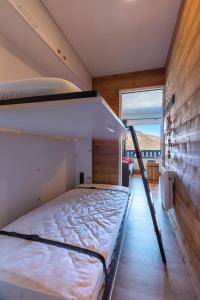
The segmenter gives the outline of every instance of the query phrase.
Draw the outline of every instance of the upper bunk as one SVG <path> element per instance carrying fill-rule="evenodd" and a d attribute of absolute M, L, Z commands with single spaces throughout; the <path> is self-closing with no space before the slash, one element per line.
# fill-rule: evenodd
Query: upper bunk
<path fill-rule="evenodd" d="M 0 83 L 0 131 L 14 131 L 18 133 L 23 132 L 27 133 L 60 137 L 94 138 L 97 139 L 118 139 L 125 135 L 126 130 L 123 124 L 104 100 L 96 91 L 80 91 L 72 84 L 68 82 L 69 86 L 62 79 L 61 81 L 49 79 L 31 79 L 27 80 L 23 80 L 7 83 Z M 62 87 L 59 85 L 62 81 Z M 49 84 L 50 89 L 47 88 Z"/>

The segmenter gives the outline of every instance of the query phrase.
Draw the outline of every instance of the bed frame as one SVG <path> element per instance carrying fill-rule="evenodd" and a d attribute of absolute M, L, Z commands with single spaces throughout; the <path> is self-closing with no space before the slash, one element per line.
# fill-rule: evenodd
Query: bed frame
<path fill-rule="evenodd" d="M 21 104 L 36 103 L 49 102 L 54 101 L 71 100 L 76 99 L 91 98 L 100 96 L 98 92 L 94 90 L 90 90 L 92 91 L 75 92 L 69 93 L 65 93 L 53 94 L 49 95 L 35 96 L 19 98 L 8 99 L 4 100 L 0 100 L 0 106 L 11 105 Z"/>
<path fill-rule="evenodd" d="M 0 129 L 13 130 L 21 132 L 43 135 L 79 138 L 114 139 L 118 139 L 125 135 L 127 130 L 126 129 L 121 121 L 106 102 L 97 91 L 92 90 L 90 91 L 64 93 L 36 96 L 7 99 L 0 99 Z M 26 111 L 30 118 L 23 118 L 23 111 Z M 82 125 L 81 127 L 77 123 L 77 115 Z M 95 111 L 99 111 L 102 115 L 95 115 Z M 52 118 L 55 124 L 52 128 Z"/>
<path fill-rule="evenodd" d="M 102 300 L 110 300 L 111 298 L 116 276 L 120 257 L 122 250 L 125 234 L 129 212 L 131 204 L 131 200 L 132 196 L 130 193 L 128 196 L 128 200 L 126 208 L 120 228 L 110 264 L 107 270 L 105 270 L 105 262 L 102 261 L 100 255 L 97 258 L 101 260 L 104 268 L 104 273 L 106 274 L 106 278 L 105 282 L 102 287 L 103 289 L 102 296 Z M 18 98 L 12 99 L 0 100 L 0 106 L 9 106 L 18 104 L 39 103 L 67 100 L 71 101 L 72 100 L 88 98 L 93 98 L 101 96 L 97 91 L 92 90 L 90 91 L 76 92 L 70 93 L 66 93 L 47 95 L 37 96 Z M 43 241 L 38 241 L 38 238 L 42 240 L 43 239 L 37 236 L 33 237 L 26 237 L 22 235 L 18 238 L 26 238 L 34 241 L 41 242 Z M 61 247 L 63 245 L 54 245 L 55 246 Z M 42 243 L 49 241 L 47 240 Z M 16 233 L 14 233 L 16 238 Z M 55 241 L 50 241 L 51 243 Z M 83 250 L 78 249 L 81 251 Z M 76 251 L 76 249 L 73 250 Z M 67 245 L 70 246 L 72 245 Z M 95 252 L 94 255 L 95 257 Z"/>
<path fill-rule="evenodd" d="M 105 285 L 103 294 L 102 299 L 103 300 L 109 300 L 111 299 L 117 272 L 120 258 L 123 246 L 124 239 L 127 226 L 127 224 L 130 208 L 131 206 L 132 194 L 129 194 L 126 208 L 121 225 L 118 236 L 113 253 L 113 255 L 109 268 L 107 281 Z"/>
<path fill-rule="evenodd" d="M 128 193 L 128 199 L 126 207 L 121 224 L 116 242 L 112 255 L 111 262 L 107 269 L 105 260 L 103 256 L 97 252 L 73 245 L 52 240 L 46 239 L 36 235 L 23 234 L 15 232 L 3 231 L 0 230 L 0 235 L 12 237 L 40 243 L 44 244 L 53 245 L 53 246 L 70 250 L 87 255 L 92 256 L 96 258 L 101 261 L 103 267 L 105 278 L 104 283 L 102 287 L 103 289 L 103 294 L 101 300 L 110 300 L 111 298 L 116 276 L 120 257 L 123 245 L 127 223 L 130 208 L 131 204 L 132 195 Z M 87 187 L 87 189 L 97 189 L 99 188 L 91 187 Z M 122 194 L 124 192 L 119 190 Z"/>

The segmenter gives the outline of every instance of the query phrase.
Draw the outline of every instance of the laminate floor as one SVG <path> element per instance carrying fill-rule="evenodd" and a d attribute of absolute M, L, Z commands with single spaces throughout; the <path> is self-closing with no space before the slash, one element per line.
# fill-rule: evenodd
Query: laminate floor
<path fill-rule="evenodd" d="M 150 186 L 156 209 L 162 233 L 163 241 L 167 259 L 167 267 L 164 266 L 161 259 L 150 215 L 142 182 L 140 176 L 135 176 L 131 181 L 130 187 L 133 194 L 133 198 L 123 248 L 113 293 L 112 300 L 197 300 L 195 295 L 178 246 L 169 224 L 168 220 L 160 205 L 160 193 L 158 184 L 151 184 Z"/>

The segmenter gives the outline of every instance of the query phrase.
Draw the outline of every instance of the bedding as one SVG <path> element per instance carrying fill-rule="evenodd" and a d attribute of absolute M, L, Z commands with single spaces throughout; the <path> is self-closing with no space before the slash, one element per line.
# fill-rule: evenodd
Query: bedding
<path fill-rule="evenodd" d="M 122 168 L 123 174 L 122 176 L 126 177 L 124 180 L 125 184 L 123 184 L 121 185 L 129 186 L 129 179 L 128 177 L 131 176 L 129 177 L 133 176 L 134 172 L 134 160 L 128 157 L 122 157 Z M 125 165 L 128 164 L 128 167 Z M 128 175 L 127 172 L 127 168 L 128 170 Z M 123 179 L 122 180 L 123 182 Z"/>
<path fill-rule="evenodd" d="M 66 80 L 57 78 L 32 78 L 28 79 L 11 81 L 6 81 L 0 82 L 0 100 L 3 100 L 17 98 L 21 98 L 34 96 L 38 96 L 63 93 L 77 92 L 81 90 L 77 87 L 77 86 L 70 82 Z"/>
<path fill-rule="evenodd" d="M 96 258 L 50 245 L 43 244 L 0 235 L 0 300 L 16 300 L 20 299 L 27 300 L 46 300 L 77 299 L 81 300 L 97 299 L 101 289 L 104 278 L 104 274 L 101 262 Z M 61 195 L 55 199 L 29 213 L 2 229 L 8 231 L 13 231 L 25 234 L 37 234 L 41 237 L 75 245 L 95 251 L 103 256 L 108 267 L 110 262 L 123 216 L 125 211 L 128 199 L 128 189 L 124 187 L 105 185 L 80 185 L 76 188 Z"/>
<path fill-rule="evenodd" d="M 134 162 L 131 158 L 127 157 L 122 157 L 122 162 L 127 162 L 129 164 L 135 163 Z"/>

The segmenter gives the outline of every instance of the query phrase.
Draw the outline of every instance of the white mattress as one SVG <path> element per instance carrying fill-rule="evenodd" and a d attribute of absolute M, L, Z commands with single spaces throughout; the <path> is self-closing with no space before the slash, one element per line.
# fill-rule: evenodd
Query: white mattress
<path fill-rule="evenodd" d="M 102 286 L 102 281 L 104 275 L 101 262 L 97 259 L 89 256 L 53 246 L 32 242 L 10 237 L 0 236 L 0 300 L 33 300 L 84 299 L 96 299 Z M 123 187 L 102 185 L 98 187 L 111 190 L 99 190 L 87 189 L 87 187 L 74 189 L 62 195 L 27 214 L 4 228 L 4 230 L 28 234 L 38 234 L 42 237 L 76 245 L 93 250 L 103 255 L 106 261 L 108 267 L 128 199 L 128 189 Z"/>
<path fill-rule="evenodd" d="M 0 100 L 3 100 L 15 98 L 21 98 L 25 97 L 38 96 L 63 93 L 77 92 L 81 90 L 80 89 L 72 83 L 66 80 L 57 78 L 32 78 L 28 79 L 11 81 L 6 81 L 0 82 Z"/>

